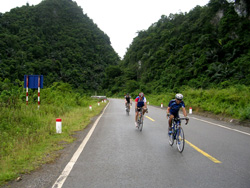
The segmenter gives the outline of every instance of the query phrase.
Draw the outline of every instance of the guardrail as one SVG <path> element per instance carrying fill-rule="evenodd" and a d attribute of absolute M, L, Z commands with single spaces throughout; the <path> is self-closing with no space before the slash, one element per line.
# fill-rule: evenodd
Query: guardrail
<path fill-rule="evenodd" d="M 107 99 L 107 97 L 105 96 L 91 96 L 91 98 L 102 99 Z"/>

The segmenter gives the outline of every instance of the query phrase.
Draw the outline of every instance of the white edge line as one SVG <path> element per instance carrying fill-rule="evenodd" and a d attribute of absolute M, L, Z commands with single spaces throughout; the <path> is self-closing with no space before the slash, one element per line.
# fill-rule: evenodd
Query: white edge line
<path fill-rule="evenodd" d="M 77 150 L 74 154 L 73 156 L 62 172 L 61 174 L 56 181 L 52 187 L 53 188 L 60 188 L 62 187 L 64 183 L 71 171 L 73 167 L 77 160 L 84 148 L 91 136 L 100 119 L 104 113 L 106 109 L 109 105 L 109 102 L 106 107 L 105 107 L 103 111 L 95 122 L 94 124 L 86 136 Z"/>
<path fill-rule="evenodd" d="M 242 131 L 236 130 L 238 129 L 234 129 L 218 124 L 214 123 L 200 119 L 193 117 L 191 117 L 191 118 L 201 121 L 211 124 L 221 127 L 227 129 L 238 132 L 243 134 L 248 135 L 250 136 L 250 134 Z"/>

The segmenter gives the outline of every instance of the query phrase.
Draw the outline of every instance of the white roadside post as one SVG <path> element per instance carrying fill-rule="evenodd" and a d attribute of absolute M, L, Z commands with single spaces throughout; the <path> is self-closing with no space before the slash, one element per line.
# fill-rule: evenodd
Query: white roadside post
<path fill-rule="evenodd" d="M 163 103 L 161 103 L 161 108 L 163 108 Z"/>
<path fill-rule="evenodd" d="M 189 114 L 192 114 L 192 108 L 190 106 L 189 110 Z"/>
<path fill-rule="evenodd" d="M 57 118 L 56 121 L 56 133 L 62 133 L 62 120 L 59 118 Z"/>
<path fill-rule="evenodd" d="M 92 105 L 89 105 L 89 110 L 92 110 Z"/>

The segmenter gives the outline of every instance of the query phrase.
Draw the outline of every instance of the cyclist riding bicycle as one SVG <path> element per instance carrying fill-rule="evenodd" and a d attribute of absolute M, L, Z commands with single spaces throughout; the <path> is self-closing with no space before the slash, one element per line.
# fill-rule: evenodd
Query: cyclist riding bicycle
<path fill-rule="evenodd" d="M 132 106 L 132 102 L 131 97 L 128 92 L 125 96 L 125 108 L 127 111 L 127 103 L 128 105 L 129 110 L 130 108 L 130 103 Z"/>
<path fill-rule="evenodd" d="M 186 118 L 186 120 L 190 119 L 187 117 L 187 113 L 185 108 L 185 104 L 183 100 L 181 99 L 183 99 L 183 95 L 179 93 L 175 95 L 175 99 L 172 99 L 169 103 L 167 110 L 167 117 L 169 117 L 169 134 L 171 134 L 171 126 L 173 118 L 179 118 L 179 109 L 182 108 L 183 114 Z M 181 122 L 176 122 L 179 123 Z"/>
<path fill-rule="evenodd" d="M 135 114 L 136 112 L 135 117 L 135 126 L 138 127 L 137 120 L 138 116 L 138 112 L 142 107 L 143 112 L 143 116 L 148 109 L 147 110 L 146 96 L 145 98 L 143 92 L 142 92 L 138 94 L 140 95 L 136 97 L 135 102 Z"/>

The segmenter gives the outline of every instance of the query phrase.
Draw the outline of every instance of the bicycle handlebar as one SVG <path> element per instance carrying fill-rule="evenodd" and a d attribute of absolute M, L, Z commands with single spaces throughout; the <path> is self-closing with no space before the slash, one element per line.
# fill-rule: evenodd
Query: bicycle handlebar
<path fill-rule="evenodd" d="M 187 125 L 189 120 L 190 119 L 186 117 L 184 118 L 174 118 L 175 121 L 182 120 L 186 120 L 186 123 L 185 124 Z"/>
<path fill-rule="evenodd" d="M 142 111 L 142 109 L 147 110 L 144 112 L 148 113 L 148 108 L 138 107 L 137 106 L 138 111 Z"/>
<path fill-rule="evenodd" d="M 183 118 L 173 118 L 176 120 L 187 120 L 189 119 L 185 117 Z"/>

